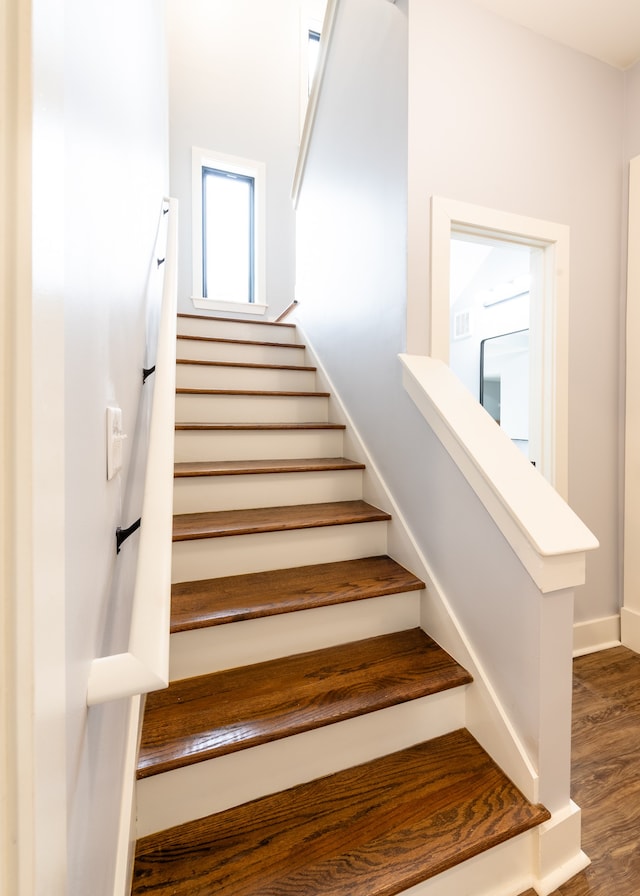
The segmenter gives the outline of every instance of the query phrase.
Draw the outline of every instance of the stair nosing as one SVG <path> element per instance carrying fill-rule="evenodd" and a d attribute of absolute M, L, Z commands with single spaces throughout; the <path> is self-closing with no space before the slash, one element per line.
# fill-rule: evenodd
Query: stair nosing
<path fill-rule="evenodd" d="M 172 682 L 167 689 L 148 695 L 137 776 L 144 778 L 354 718 L 471 683 L 472 676 L 421 629 L 416 628 L 323 648 Z M 167 717 L 177 733 L 169 739 Z M 279 681 L 278 696 L 274 698 L 273 684 Z M 154 725 L 156 716 L 162 716 L 163 722 L 159 727 Z"/>
<path fill-rule="evenodd" d="M 233 896 L 238 882 L 246 896 L 268 893 L 304 893 L 308 896 L 394 896 L 535 828 L 552 817 L 544 806 L 527 801 L 464 727 L 399 751 L 168 830 L 147 836 L 138 842 L 132 896 L 143 896 L 151 873 L 162 877 L 173 862 L 172 894 L 186 896 L 194 883 L 222 896 Z M 495 814 L 487 810 L 487 800 L 497 804 Z M 455 760 L 453 771 L 448 771 L 453 756 Z"/>
<path fill-rule="evenodd" d="M 391 519 L 391 515 L 362 501 L 351 501 L 279 506 L 244 510 L 202 512 L 173 515 L 173 542 L 187 541 L 221 537 L 261 534 L 373 522 L 383 522 Z"/>
<path fill-rule="evenodd" d="M 267 390 L 217 389 L 178 387 L 176 389 L 176 395 L 201 395 L 228 396 L 241 397 L 245 396 L 256 397 L 315 398 L 321 398 L 325 399 L 330 397 L 330 393 L 317 391 Z"/>
<path fill-rule="evenodd" d="M 171 634 L 290 613 L 423 590 L 426 586 L 424 582 L 386 555 L 341 561 L 188 582 L 173 583 L 172 588 Z"/>
<path fill-rule="evenodd" d="M 185 478 L 214 476 L 270 474 L 274 475 L 301 472 L 319 472 L 365 470 L 365 464 L 340 457 L 333 458 L 307 458 L 260 460 L 178 462 L 174 464 L 174 478 L 179 479 Z"/>
<path fill-rule="evenodd" d="M 270 327 L 283 327 L 295 329 L 296 325 L 291 323 L 273 321 L 257 320 L 250 320 L 241 318 L 223 317 L 212 315 L 202 315 L 190 313 L 178 312 L 177 317 L 183 319 L 188 319 L 238 324 L 258 325 Z"/>
<path fill-rule="evenodd" d="M 300 365 L 275 364 L 252 362 L 238 362 L 194 359 L 176 358 L 176 365 L 191 365 L 209 367 L 225 367 L 237 369 L 266 370 L 281 370 L 291 372 L 316 372 L 316 366 Z"/>
<path fill-rule="evenodd" d="M 235 339 L 224 337 L 216 337 L 186 334 L 177 333 L 176 337 L 179 341 L 181 339 L 202 342 L 227 344 L 241 346 L 294 349 L 305 350 L 306 346 L 300 343 L 285 343 L 254 340 Z"/>
<path fill-rule="evenodd" d="M 184 422 L 175 424 L 175 429 L 182 431 L 188 430 L 197 431 L 222 431 L 226 430 L 249 431 L 274 431 L 297 430 L 301 431 L 310 430 L 346 430 L 345 424 L 315 422 L 297 423 L 293 422 L 279 423 L 208 423 Z"/>

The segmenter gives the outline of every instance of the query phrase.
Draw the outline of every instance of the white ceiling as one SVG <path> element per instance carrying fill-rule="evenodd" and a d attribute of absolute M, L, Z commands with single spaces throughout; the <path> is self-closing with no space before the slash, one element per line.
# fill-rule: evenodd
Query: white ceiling
<path fill-rule="evenodd" d="M 623 70 L 629 68 L 640 59 L 640 0 L 473 0 L 479 5 L 505 18 L 531 30 Z"/>

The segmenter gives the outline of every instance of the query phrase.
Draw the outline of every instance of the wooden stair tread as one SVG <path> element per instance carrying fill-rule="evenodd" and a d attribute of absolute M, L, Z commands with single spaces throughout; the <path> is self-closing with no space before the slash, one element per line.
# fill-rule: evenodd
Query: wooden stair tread
<path fill-rule="evenodd" d="M 316 472 L 346 470 L 361 470 L 365 468 L 364 464 L 344 458 L 312 458 L 290 459 L 256 460 L 240 460 L 185 462 L 179 462 L 174 465 L 174 474 L 176 478 L 188 477 L 274 473 Z"/>
<path fill-rule="evenodd" d="M 180 319 L 191 319 L 207 321 L 214 321 L 226 323 L 241 324 L 258 325 L 268 327 L 283 327 L 295 329 L 296 324 L 272 321 L 256 320 L 251 319 L 226 317 L 179 312 L 176 316 Z"/>
<path fill-rule="evenodd" d="M 345 424 L 314 422 L 294 423 L 213 423 L 192 422 L 188 423 L 175 423 L 175 431 L 185 431 L 189 430 L 202 431 L 225 431 L 229 430 L 246 431 L 275 431 L 296 430 L 300 431 L 307 430 L 345 430 Z"/>
<path fill-rule="evenodd" d="M 422 581 L 387 556 L 379 556 L 355 560 L 344 561 L 174 584 L 172 590 L 171 633 L 250 619 L 422 589 L 426 586 Z"/>
<path fill-rule="evenodd" d="M 193 822 L 141 839 L 137 845 L 132 896 L 307 896 L 393 896 L 548 820 L 551 814 L 543 807 L 529 804 L 466 730 L 462 729 L 387 756 Z"/>
<path fill-rule="evenodd" d="M 185 359 L 177 358 L 175 364 L 182 365 L 191 365 L 213 367 L 248 368 L 258 370 L 262 369 L 275 370 L 314 372 L 317 368 L 312 366 L 300 365 L 272 364 L 266 363 L 246 362 L 219 361 L 195 359 Z"/>
<path fill-rule="evenodd" d="M 177 334 L 177 340 L 190 340 L 198 342 L 231 344 L 241 346 L 272 347 L 290 349 L 304 350 L 306 346 L 300 343 L 289 343 L 273 342 L 258 340 L 249 340 L 233 338 L 204 336 L 200 335 Z"/>
<path fill-rule="evenodd" d="M 408 630 L 173 682 L 167 689 L 154 692 L 147 697 L 138 766 L 138 778 L 145 777 L 320 727 L 468 683 L 472 677 L 419 628 Z"/>
<path fill-rule="evenodd" d="M 176 389 L 176 394 L 181 395 L 191 394 L 196 395 L 244 396 L 266 397 L 317 398 L 326 398 L 330 397 L 330 392 L 308 391 L 261 390 L 215 389 L 189 388 L 180 387 Z"/>
<path fill-rule="evenodd" d="M 190 513 L 173 515 L 173 542 L 201 538 L 262 533 L 390 520 L 389 514 L 361 500 L 349 501 L 222 511 Z"/>

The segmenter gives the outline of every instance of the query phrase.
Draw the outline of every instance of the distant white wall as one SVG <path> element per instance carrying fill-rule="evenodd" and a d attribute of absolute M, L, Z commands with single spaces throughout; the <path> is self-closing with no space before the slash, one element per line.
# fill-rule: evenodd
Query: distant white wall
<path fill-rule="evenodd" d="M 274 317 L 293 300 L 295 284 L 295 221 L 290 198 L 300 128 L 300 0 L 167 0 L 170 73 L 170 128 L 171 192 L 180 200 L 179 273 L 179 310 L 192 313 L 191 172 L 191 148 L 195 146 L 266 163 L 267 187 L 266 301 L 269 305 L 267 317 Z"/>
<path fill-rule="evenodd" d="M 614 615 L 620 607 L 620 480 L 619 453 L 623 425 L 619 407 L 622 297 L 620 271 L 622 173 L 623 169 L 624 73 L 509 23 L 465 0 L 453 0 L 446 4 L 429 1 L 411 4 L 409 213 L 412 226 L 409 278 L 409 296 L 429 301 L 429 253 L 420 248 L 429 245 L 429 197 L 433 194 L 571 226 L 571 273 L 569 371 L 569 503 L 599 539 L 601 548 L 588 558 L 588 580 L 577 596 L 576 617 L 578 621 Z"/>
<path fill-rule="evenodd" d="M 163 196 L 168 193 L 168 108 L 163 9 L 155 0 L 117 0 L 107 4 L 93 0 L 66 0 L 64 14 L 65 39 L 62 78 L 64 97 L 64 170 L 47 172 L 47 176 L 64 179 L 64 205 L 48 208 L 40 226 L 53 234 L 63 227 L 64 269 L 64 381 L 65 497 L 64 521 L 66 614 L 67 703 L 68 885 L 64 896 L 108 896 L 113 885 L 117 828 L 128 701 L 86 709 L 88 666 L 94 657 L 122 650 L 127 638 L 132 587 L 134 538 L 115 559 L 115 528 L 128 525 L 141 514 L 139 505 L 129 499 L 135 431 L 145 356 L 145 323 L 148 281 L 157 267 L 153 253 Z M 124 470 L 112 482 L 106 482 L 106 405 L 115 403 L 123 409 L 123 427 L 127 435 Z"/>

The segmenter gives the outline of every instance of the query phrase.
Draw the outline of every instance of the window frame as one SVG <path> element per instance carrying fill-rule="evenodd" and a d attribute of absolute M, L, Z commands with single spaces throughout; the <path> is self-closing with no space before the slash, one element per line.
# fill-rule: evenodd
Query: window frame
<path fill-rule="evenodd" d="M 265 203 L 266 165 L 262 162 L 230 155 L 193 146 L 192 151 L 192 271 L 193 285 L 192 300 L 195 308 L 210 310 L 233 311 L 245 313 L 262 314 L 266 313 L 266 278 L 265 255 L 266 227 Z M 204 231 L 203 204 L 204 173 L 207 168 L 254 180 L 253 227 L 253 300 L 224 300 L 207 298 L 203 294 Z"/>

